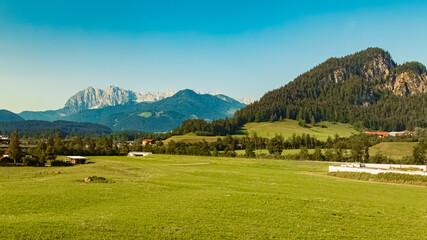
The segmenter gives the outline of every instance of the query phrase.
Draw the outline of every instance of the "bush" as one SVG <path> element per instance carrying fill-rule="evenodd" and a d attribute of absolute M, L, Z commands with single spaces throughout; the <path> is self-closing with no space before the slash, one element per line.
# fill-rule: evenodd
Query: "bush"
<path fill-rule="evenodd" d="M 74 165 L 70 162 L 66 162 L 61 160 L 55 160 L 51 161 L 51 166 L 72 166 Z"/>
<path fill-rule="evenodd" d="M 393 163 L 393 161 L 389 158 L 386 156 L 382 154 L 378 154 L 374 155 L 369 158 L 369 162 L 372 163 L 380 163 L 384 164 Z"/>
<path fill-rule="evenodd" d="M 79 181 L 84 182 L 90 183 L 88 182 L 99 183 L 110 183 L 114 182 L 103 177 L 93 176 L 89 177 L 87 177 L 82 180 Z"/>
<path fill-rule="evenodd" d="M 39 160 L 35 158 L 26 157 L 24 158 L 23 159 L 23 165 L 26 166 L 44 166 L 44 162 L 40 161 Z"/>

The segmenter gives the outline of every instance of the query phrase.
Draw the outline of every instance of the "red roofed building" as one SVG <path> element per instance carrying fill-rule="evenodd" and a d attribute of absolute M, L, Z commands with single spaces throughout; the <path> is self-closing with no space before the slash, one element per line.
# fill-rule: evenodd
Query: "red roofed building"
<path fill-rule="evenodd" d="M 146 145 L 150 145 L 155 144 L 155 140 L 151 139 L 143 139 L 142 141 L 142 145 L 145 146 Z"/>
<path fill-rule="evenodd" d="M 364 134 L 377 135 L 382 138 L 382 137 L 386 136 L 390 136 L 390 133 L 388 132 L 382 132 L 376 131 L 378 132 L 363 132 Z"/>

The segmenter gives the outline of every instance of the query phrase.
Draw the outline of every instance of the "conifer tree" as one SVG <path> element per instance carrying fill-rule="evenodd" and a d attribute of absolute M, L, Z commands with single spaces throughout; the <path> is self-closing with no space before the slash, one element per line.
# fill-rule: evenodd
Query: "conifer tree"
<path fill-rule="evenodd" d="M 13 132 L 10 137 L 10 143 L 8 151 L 9 151 L 9 157 L 14 160 L 14 163 L 20 162 L 20 161 L 23 156 L 22 150 L 20 146 L 19 139 L 19 135 L 17 132 Z"/>

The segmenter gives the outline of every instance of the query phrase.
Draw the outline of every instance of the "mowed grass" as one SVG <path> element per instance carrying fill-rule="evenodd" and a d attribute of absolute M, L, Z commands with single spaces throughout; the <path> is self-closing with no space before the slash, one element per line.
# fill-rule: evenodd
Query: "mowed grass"
<path fill-rule="evenodd" d="M 409 156 L 412 156 L 414 146 L 418 143 L 416 142 L 382 142 L 380 143 L 375 145 L 371 147 L 370 146 L 369 153 L 371 155 L 382 154 L 394 159 L 398 159 Z"/>
<path fill-rule="evenodd" d="M 328 163 L 295 161 L 156 155 L 139 158 L 117 157 L 90 157 L 90 164 L 68 167 L 0 167 L 0 239 L 52 239 L 56 238 L 75 239 L 265 239 L 272 238 L 291 239 L 424 239 L 427 235 L 427 187 L 358 181 L 330 176 L 326 174 Z M 76 181 L 92 175 L 105 177 L 114 183 L 85 183 Z"/>
<path fill-rule="evenodd" d="M 255 132 L 259 137 L 272 138 L 277 134 L 282 135 L 285 139 L 290 137 L 294 134 L 299 135 L 305 134 L 309 134 L 317 137 L 317 139 L 325 141 L 329 136 L 333 137 L 337 134 L 342 137 L 348 137 L 354 134 L 360 133 L 354 129 L 350 124 L 337 123 L 323 122 L 318 123 L 316 127 L 306 128 L 298 125 L 298 121 L 286 119 L 281 121 L 271 122 L 249 123 L 244 125 L 242 132 L 244 133 L 246 132 L 252 138 Z M 321 125 L 325 126 L 327 128 L 322 128 Z"/>

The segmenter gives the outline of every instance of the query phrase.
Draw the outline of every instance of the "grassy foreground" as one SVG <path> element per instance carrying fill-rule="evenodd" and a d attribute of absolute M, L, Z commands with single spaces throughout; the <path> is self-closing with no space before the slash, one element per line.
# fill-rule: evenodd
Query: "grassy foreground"
<path fill-rule="evenodd" d="M 65 238 L 72 239 L 109 239 L 134 238 L 155 239 L 186 238 L 209 239 L 294 238 L 317 239 L 331 238 L 386 239 L 424 239 L 427 234 L 427 187 L 358 181 L 327 176 L 327 163 L 292 161 L 157 155 L 140 158 L 116 157 L 92 157 L 89 164 L 71 167 L 4 167 L 0 168 L 0 239 L 22 238 L 37 239 Z M 114 183 L 86 183 L 76 181 L 93 175 L 105 177 Z"/>

